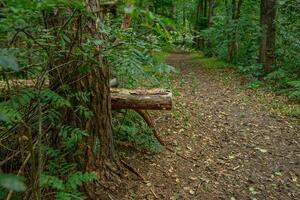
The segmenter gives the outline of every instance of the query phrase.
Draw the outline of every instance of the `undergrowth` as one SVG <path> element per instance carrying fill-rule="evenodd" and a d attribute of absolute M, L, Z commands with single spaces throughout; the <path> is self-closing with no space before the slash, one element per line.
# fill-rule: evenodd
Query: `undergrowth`
<path fill-rule="evenodd" d="M 113 114 L 114 136 L 116 140 L 126 142 L 128 142 L 132 144 L 139 149 L 150 151 L 152 153 L 158 153 L 162 150 L 162 146 L 154 136 L 153 134 L 153 130 L 150 128 L 148 126 L 139 115 L 139 114 L 134 111 L 128 110 L 129 111 L 115 112 Z"/>
<path fill-rule="evenodd" d="M 228 68 L 233 66 L 218 58 L 212 57 L 207 57 L 202 53 L 193 53 L 192 56 L 193 61 L 197 63 L 201 64 L 208 68 Z"/>

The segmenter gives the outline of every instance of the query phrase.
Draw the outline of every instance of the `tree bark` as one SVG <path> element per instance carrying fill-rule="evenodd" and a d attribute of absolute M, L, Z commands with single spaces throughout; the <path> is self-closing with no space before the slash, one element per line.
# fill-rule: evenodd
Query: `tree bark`
<path fill-rule="evenodd" d="M 54 70 L 49 76 L 50 82 L 50 88 L 55 91 L 62 87 L 62 85 L 68 85 L 71 91 L 77 92 L 80 91 L 90 93 L 90 100 L 86 105 L 93 113 L 93 117 L 88 119 L 79 119 L 73 111 L 67 109 L 63 114 L 64 123 L 86 130 L 89 134 L 85 143 L 86 156 L 82 159 L 86 159 L 86 171 L 96 173 L 98 177 L 98 185 L 93 183 L 86 185 L 86 192 L 90 199 L 106 199 L 107 189 L 115 190 L 120 180 L 119 174 L 122 174 L 122 168 L 114 149 L 114 144 L 112 130 L 112 123 L 111 102 L 109 78 L 110 74 L 109 65 L 107 61 L 101 55 L 101 46 L 95 46 L 94 52 L 90 55 L 94 60 L 90 60 L 83 56 L 82 63 L 89 67 L 88 72 L 84 73 L 80 72 L 77 66 L 68 65 L 65 67 Z M 90 12 L 92 17 L 81 17 L 80 22 L 73 27 L 75 33 L 70 50 L 71 53 L 73 46 L 80 46 L 83 40 L 87 37 L 97 38 L 104 41 L 107 38 L 99 31 L 97 21 L 103 20 L 106 10 L 102 8 L 99 0 L 85 0 L 86 10 Z M 55 60 L 57 61 L 54 66 L 64 63 L 69 59 L 66 55 L 63 55 Z M 73 99 L 73 105 L 79 105 L 83 103 Z M 107 186 L 109 188 L 103 188 L 103 185 Z M 84 29 L 85 34 L 82 34 Z M 95 187 L 100 185 L 102 187 Z M 84 23 L 82 22 L 84 18 Z"/>
<path fill-rule="evenodd" d="M 214 0 L 209 0 L 208 3 L 208 26 L 209 28 L 212 24 L 213 11 L 214 7 Z"/>
<path fill-rule="evenodd" d="M 261 36 L 260 49 L 260 54 L 259 58 L 264 67 L 264 71 L 268 74 L 271 70 L 272 65 L 275 63 L 275 58 L 274 51 L 275 53 L 276 32 L 276 26 L 275 21 L 277 13 L 277 11 L 276 0 L 261 0 L 261 5 L 260 16 L 262 32 Z"/>
<path fill-rule="evenodd" d="M 67 108 L 62 111 L 61 123 L 85 130 L 89 134 L 84 145 L 83 151 L 86 151 L 86 155 L 82 158 L 74 158 L 86 163 L 81 163 L 79 171 L 84 169 L 88 172 L 95 172 L 98 177 L 97 184 L 93 183 L 86 185 L 86 192 L 90 199 L 105 199 L 105 193 L 103 187 L 95 187 L 101 185 L 108 185 L 109 188 L 116 188 L 122 169 L 114 150 L 114 145 L 112 129 L 111 99 L 110 94 L 109 77 L 110 73 L 108 63 L 105 59 L 101 57 L 101 46 L 95 46 L 91 52 L 87 52 L 94 59 L 90 59 L 86 56 L 82 56 L 73 54 L 75 48 L 81 46 L 84 41 L 92 37 L 97 39 L 106 40 L 105 36 L 100 33 L 97 27 L 97 21 L 103 20 L 105 9 L 102 9 L 99 0 L 85 0 L 86 9 L 92 15 L 81 15 L 73 21 L 68 24 L 72 30 L 68 35 L 71 41 L 68 47 L 70 49 L 65 53 L 57 54 L 55 51 L 60 48 L 59 44 L 54 48 L 49 48 L 48 57 L 48 68 L 51 69 L 49 75 L 49 87 L 63 96 L 66 96 L 66 92 L 62 90 L 63 86 L 68 86 L 68 91 L 74 92 L 88 92 L 90 95 L 90 101 L 84 104 L 93 113 L 93 118 L 79 118 L 73 110 Z M 66 18 L 61 16 L 59 12 L 54 12 L 58 15 L 54 17 L 50 11 L 44 18 L 45 22 L 45 28 L 52 31 L 53 36 L 59 38 L 59 30 L 65 22 Z M 82 65 L 89 66 L 87 72 L 81 72 L 77 69 Z M 71 99 L 72 105 L 77 106 L 84 103 L 76 99 Z M 77 65 L 73 63 L 65 64 L 72 59 L 79 61 Z M 56 68 L 61 64 L 65 67 Z M 53 134 L 57 134 L 54 129 Z M 100 183 L 105 182 L 105 184 Z"/>
<path fill-rule="evenodd" d="M 91 96 L 90 109 L 94 114 L 93 118 L 86 122 L 86 130 L 91 133 L 96 133 L 89 136 L 88 141 L 89 148 L 87 150 L 87 156 L 88 160 L 87 165 L 87 171 L 94 171 L 99 175 L 99 179 L 105 182 L 109 182 L 114 185 L 114 182 L 119 180 L 120 168 L 120 164 L 114 150 L 114 144 L 112 130 L 112 118 L 111 107 L 110 86 L 109 82 L 110 78 L 110 72 L 108 62 L 100 56 L 94 56 L 101 65 L 95 64 L 92 66 L 92 70 L 87 77 L 81 80 L 78 86 L 81 90 L 87 90 L 91 92 Z M 89 11 L 94 15 L 95 19 L 90 19 L 88 24 L 91 34 L 94 38 L 105 39 L 105 36 L 101 34 L 97 28 L 96 21 L 104 19 L 104 13 L 98 11 L 101 10 L 100 1 L 96 0 L 86 0 L 86 6 L 88 11 Z M 101 55 L 101 46 L 98 46 L 95 51 L 95 55 Z M 96 197 L 94 188 L 90 188 L 90 193 L 97 199 L 102 197 Z M 96 137 L 98 140 L 100 144 L 96 145 Z"/>
<path fill-rule="evenodd" d="M 118 89 L 114 89 L 111 94 L 112 108 L 113 110 L 124 109 L 129 109 L 150 110 L 171 110 L 172 108 L 172 94 L 168 91 L 160 89 L 148 90 L 132 90 Z"/>
<path fill-rule="evenodd" d="M 234 27 L 234 31 L 229 35 L 229 42 L 230 40 L 228 47 L 228 62 L 231 63 L 233 62 L 234 57 L 237 57 L 238 53 L 238 38 L 237 40 L 238 32 L 238 25 L 240 18 L 241 8 L 243 0 L 237 0 L 239 1 L 233 0 L 232 1 L 232 22 Z"/>
<path fill-rule="evenodd" d="M 196 15 L 195 28 L 196 29 L 195 33 L 198 34 L 201 29 L 203 29 L 202 21 L 204 16 L 204 0 L 198 0 L 196 11 Z M 196 35 L 195 40 L 196 46 L 198 49 L 202 49 L 204 46 L 204 41 L 203 39 L 198 36 L 200 35 Z"/>
<path fill-rule="evenodd" d="M 214 21 L 212 21 L 214 6 L 214 2 L 215 4 L 214 0 L 208 0 L 208 11 L 207 24 L 208 28 L 212 26 L 212 22 Z M 207 47 L 208 49 L 212 49 L 212 44 L 211 39 L 208 39 L 207 43 Z M 213 56 L 213 51 L 211 50 L 209 54 L 209 56 Z"/>

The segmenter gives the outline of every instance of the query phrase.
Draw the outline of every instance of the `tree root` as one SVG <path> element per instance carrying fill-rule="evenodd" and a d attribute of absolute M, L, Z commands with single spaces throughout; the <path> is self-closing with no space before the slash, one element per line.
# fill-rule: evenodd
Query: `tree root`
<path fill-rule="evenodd" d="M 139 173 L 131 166 L 124 161 L 125 160 L 120 160 L 123 165 L 130 171 L 136 175 L 138 177 L 145 183 L 147 182 L 145 178 Z"/>
<path fill-rule="evenodd" d="M 148 112 L 144 110 L 140 110 L 136 109 L 135 110 L 144 120 L 147 124 L 153 131 L 153 133 L 156 138 L 160 143 L 160 144 L 164 145 L 164 141 L 162 140 L 158 134 L 158 133 L 155 128 L 153 121 L 152 121 L 150 116 Z"/>

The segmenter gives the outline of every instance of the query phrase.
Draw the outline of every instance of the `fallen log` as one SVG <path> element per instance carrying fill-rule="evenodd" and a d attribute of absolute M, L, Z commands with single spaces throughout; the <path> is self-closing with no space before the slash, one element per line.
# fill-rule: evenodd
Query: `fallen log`
<path fill-rule="evenodd" d="M 171 110 L 172 108 L 172 96 L 171 92 L 163 89 L 139 90 L 135 90 L 117 89 L 111 88 L 111 101 L 112 109 L 114 110 L 123 109 L 146 110 Z"/>

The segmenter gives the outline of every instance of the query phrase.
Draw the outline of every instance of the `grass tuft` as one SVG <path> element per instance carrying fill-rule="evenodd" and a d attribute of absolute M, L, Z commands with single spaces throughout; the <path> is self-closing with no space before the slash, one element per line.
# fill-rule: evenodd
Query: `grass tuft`
<path fill-rule="evenodd" d="M 220 59 L 213 57 L 205 57 L 205 55 L 203 53 L 199 52 L 197 53 L 193 53 L 192 56 L 192 60 L 197 63 L 201 64 L 208 68 L 214 68 L 219 69 L 233 67 L 228 63 Z"/>
<path fill-rule="evenodd" d="M 159 51 L 161 52 L 156 52 L 154 55 L 154 57 L 157 61 L 162 63 L 166 63 L 166 61 L 170 54 L 168 51 Z"/>

